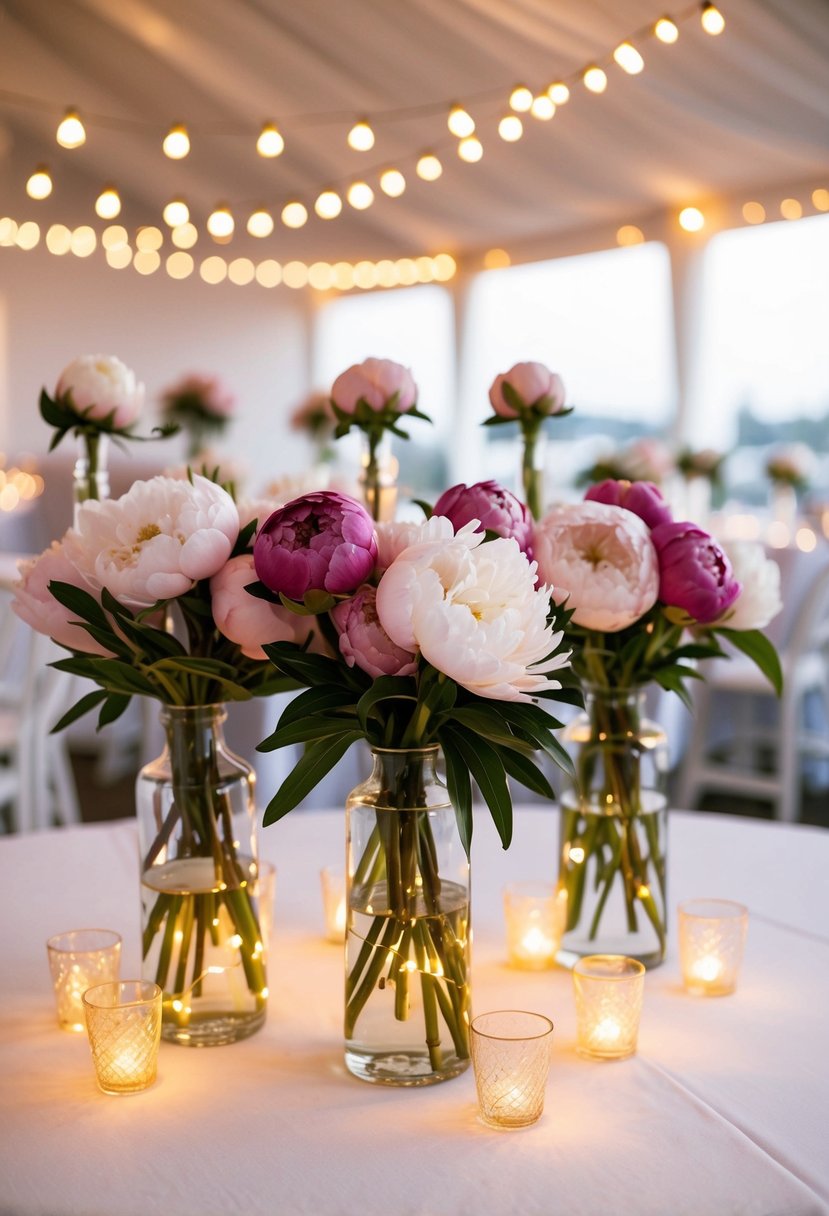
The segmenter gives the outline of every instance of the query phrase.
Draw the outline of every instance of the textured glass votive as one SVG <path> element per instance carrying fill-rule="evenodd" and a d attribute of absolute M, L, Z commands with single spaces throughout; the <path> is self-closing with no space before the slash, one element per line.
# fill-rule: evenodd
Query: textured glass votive
<path fill-rule="evenodd" d="M 480 1014 L 471 1023 L 471 1051 L 481 1120 L 488 1125 L 500 1129 L 520 1128 L 535 1123 L 543 1112 L 545 1090 L 549 1067 L 553 1024 L 547 1017 L 535 1013 L 511 1010 Z"/>
<path fill-rule="evenodd" d="M 601 1059 L 623 1059 L 635 1053 L 643 998 L 645 967 L 637 960 L 620 955 L 592 955 L 578 959 L 572 972 L 577 1018 L 578 1053 L 587 1057 Z"/>
<path fill-rule="evenodd" d="M 559 891 L 554 884 L 539 882 L 517 882 L 507 886 L 503 893 L 509 962 L 514 966 L 526 969 L 543 969 L 553 966 L 563 931 L 566 908 L 566 890 Z"/>
<path fill-rule="evenodd" d="M 731 994 L 736 987 L 748 925 L 748 910 L 744 905 L 726 900 L 698 899 L 679 904 L 679 934 L 680 956 L 684 986 L 688 992 L 700 995 L 717 996 Z"/>
<path fill-rule="evenodd" d="M 89 1041 L 99 1086 L 107 1094 L 129 1094 L 148 1088 L 156 1080 L 158 1050 L 161 1031 L 162 992 L 159 986 L 148 981 L 124 981 L 98 985 L 87 990 L 83 997 Z"/>
<path fill-rule="evenodd" d="M 345 878 L 343 869 L 328 867 L 321 870 L 321 885 L 326 938 L 330 941 L 340 943 L 344 942 L 346 921 L 345 888 Z"/>
<path fill-rule="evenodd" d="M 97 929 L 83 929 L 66 932 L 52 937 L 47 942 L 47 950 L 57 1009 L 58 1021 L 62 1029 L 82 1033 L 85 1029 L 84 1008 L 82 1002 L 83 993 L 91 986 L 118 979 L 122 937 L 114 931 Z"/>

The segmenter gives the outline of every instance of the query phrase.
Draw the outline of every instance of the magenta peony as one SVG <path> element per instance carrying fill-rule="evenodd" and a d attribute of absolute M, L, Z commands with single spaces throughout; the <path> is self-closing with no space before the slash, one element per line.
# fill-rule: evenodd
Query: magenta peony
<path fill-rule="evenodd" d="M 323 491 L 304 495 L 276 510 L 261 526 L 252 549 L 258 578 L 273 592 L 300 601 L 308 590 L 324 590 L 334 594 L 350 594 L 372 574 L 377 553 L 377 541 L 371 516 L 359 502 L 343 494 Z"/>
<path fill-rule="evenodd" d="M 517 497 L 493 480 L 488 480 L 468 486 L 461 483 L 450 488 L 441 495 L 434 507 L 434 516 L 447 516 L 456 531 L 473 520 L 480 521 L 480 530 L 496 532 L 499 536 L 514 538 L 522 551 L 532 560 L 532 540 L 533 522 L 528 509 Z"/>
<path fill-rule="evenodd" d="M 688 522 L 675 522 L 658 526 L 651 534 L 658 556 L 660 575 L 659 598 L 667 606 L 681 609 L 700 623 L 705 624 L 715 621 L 731 606 L 740 594 L 740 583 L 734 578 L 730 562 L 725 552 L 715 539 L 695 524 Z"/>
<path fill-rule="evenodd" d="M 545 414 L 557 414 L 563 410 L 565 402 L 565 388 L 561 377 L 539 362 L 525 362 L 514 365 L 508 372 L 497 375 L 489 390 L 489 398 L 494 411 L 502 417 L 517 418 L 517 410 L 505 399 L 503 385 L 507 383 L 527 407 L 534 406 Z"/>
<path fill-rule="evenodd" d="M 415 673 L 417 660 L 414 653 L 395 644 L 385 631 L 379 620 L 376 609 L 376 589 L 369 585 L 363 585 L 352 598 L 338 604 L 331 612 L 331 616 L 339 632 L 339 648 L 348 665 L 358 667 L 374 678 L 385 675 L 406 676 Z"/>
<path fill-rule="evenodd" d="M 379 412 L 389 407 L 394 398 L 394 409 L 400 413 L 406 413 L 416 403 L 417 391 L 411 372 L 400 364 L 387 359 L 368 358 L 363 363 L 353 365 L 337 377 L 332 387 L 331 398 L 335 405 L 346 414 L 353 414 L 359 402 L 363 400 L 370 409 Z"/>
<path fill-rule="evenodd" d="M 671 511 L 660 490 L 654 483 L 645 481 L 637 482 L 609 479 L 590 487 L 585 494 L 585 500 L 601 502 L 606 504 L 623 507 L 637 515 L 652 529 L 658 525 L 672 522 Z"/>

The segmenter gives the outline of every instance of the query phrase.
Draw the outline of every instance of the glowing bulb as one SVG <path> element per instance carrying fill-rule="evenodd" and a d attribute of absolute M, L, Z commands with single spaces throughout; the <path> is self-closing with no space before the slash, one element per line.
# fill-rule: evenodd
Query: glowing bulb
<path fill-rule="evenodd" d="M 570 91 L 568 86 L 562 82 L 558 81 L 551 84 L 548 88 L 547 92 L 553 103 L 557 106 L 564 105 L 569 99 L 570 95 Z"/>
<path fill-rule="evenodd" d="M 751 224 L 758 224 L 764 222 L 766 215 L 765 208 L 759 202 L 751 201 L 744 204 L 742 208 L 742 214 L 745 221 Z"/>
<path fill-rule="evenodd" d="M 521 118 L 516 114 L 508 114 L 501 119 L 499 123 L 498 130 L 499 136 L 506 142 L 515 142 L 521 138 L 523 134 L 523 124 Z"/>
<path fill-rule="evenodd" d="M 347 193 L 347 201 L 354 208 L 358 210 L 363 210 L 369 207 L 374 201 L 374 192 L 369 184 L 360 180 L 351 184 Z"/>
<path fill-rule="evenodd" d="M 321 262 L 316 262 L 309 267 L 309 283 L 315 290 L 326 291 L 332 286 L 334 279 L 333 267 L 329 263 Z M 345 923 L 344 902 L 343 900 L 343 917 L 340 929 L 344 932 Z"/>
<path fill-rule="evenodd" d="M 164 153 L 168 158 L 177 160 L 186 157 L 190 150 L 190 142 L 186 127 L 182 124 L 175 124 L 170 129 L 164 139 L 162 146 Z"/>
<path fill-rule="evenodd" d="M 795 220 L 801 218 L 803 211 L 801 203 L 797 199 L 791 198 L 785 198 L 780 205 L 780 213 L 783 218 L 789 220 Z"/>
<path fill-rule="evenodd" d="M 369 124 L 366 120 L 359 120 L 349 131 L 347 137 L 347 143 L 353 150 L 362 151 L 368 151 L 374 146 L 375 140 L 374 132 Z"/>
<path fill-rule="evenodd" d="M 220 206 L 213 211 L 208 218 L 206 226 L 210 235 L 219 240 L 227 240 L 233 235 L 235 225 L 232 214 L 227 206 Z"/>
<path fill-rule="evenodd" d="M 679 34 L 678 27 L 670 18 L 662 17 L 656 23 L 654 27 L 654 35 L 661 41 L 666 44 L 672 44 L 676 42 Z"/>
<path fill-rule="evenodd" d="M 607 77 L 605 72 L 599 67 L 594 65 L 587 68 L 583 75 L 583 83 L 588 90 L 596 94 L 600 94 L 604 92 L 607 86 Z"/>
<path fill-rule="evenodd" d="M 307 222 L 308 214 L 306 207 L 300 202 L 294 201 L 286 204 L 281 213 L 281 217 L 283 224 L 287 227 L 295 229 L 301 227 Z"/>
<path fill-rule="evenodd" d="M 455 260 L 450 254 L 444 253 L 439 253 L 432 261 L 434 278 L 440 282 L 448 281 L 455 275 L 457 267 Z"/>
<path fill-rule="evenodd" d="M 73 149 L 84 144 L 86 139 L 86 131 L 78 114 L 74 109 L 69 109 L 57 128 L 56 139 L 59 145 L 67 149 Z"/>
<path fill-rule="evenodd" d="M 48 230 L 46 236 L 46 243 L 48 251 L 57 256 L 62 256 L 68 253 L 70 249 L 72 236 L 71 232 L 64 224 L 54 224 Z"/>
<path fill-rule="evenodd" d="M 438 157 L 431 153 L 425 153 L 418 160 L 416 168 L 417 175 L 423 180 L 431 182 L 437 180 L 442 174 L 442 165 Z"/>
<path fill-rule="evenodd" d="M 280 264 L 272 259 L 267 259 L 257 265 L 256 272 L 256 280 L 262 286 L 268 288 L 274 288 L 280 284 L 282 280 L 282 269 Z"/>
<path fill-rule="evenodd" d="M 406 181 L 404 176 L 398 169 L 388 169 L 381 174 L 380 181 L 381 189 L 390 197 L 397 198 L 405 191 L 406 185 Z"/>
<path fill-rule="evenodd" d="M 624 225 L 618 229 L 616 234 L 617 244 L 624 247 L 643 243 L 645 237 L 640 229 L 634 225 Z"/>
<path fill-rule="evenodd" d="M 514 88 L 510 95 L 509 102 L 512 109 L 519 113 L 528 112 L 531 108 L 534 99 L 532 91 L 524 85 L 519 85 Z"/>
<path fill-rule="evenodd" d="M 272 215 L 267 210 L 260 208 L 252 213 L 247 220 L 246 228 L 249 235 L 258 238 L 264 238 L 268 236 L 273 232 L 274 226 L 274 221 Z"/>
<path fill-rule="evenodd" d="M 159 250 L 163 244 L 163 235 L 160 229 L 154 226 L 144 226 L 137 233 L 135 243 L 138 250 L 142 252 L 151 252 Z"/>
<path fill-rule="evenodd" d="M 530 111 L 533 117 L 541 121 L 549 121 L 555 115 L 555 106 L 550 97 L 546 93 L 538 95 L 534 98 Z"/>
<path fill-rule="evenodd" d="M 31 250 L 37 245 L 40 239 L 40 227 L 35 221 L 25 221 L 19 227 L 17 231 L 15 240 L 18 247 L 24 250 Z"/>
<path fill-rule="evenodd" d="M 308 284 L 308 269 L 307 265 L 299 261 L 290 261 L 283 268 L 283 281 L 286 286 L 292 289 L 302 289 Z"/>
<path fill-rule="evenodd" d="M 38 166 L 36 170 L 30 176 L 26 184 L 26 191 L 28 196 L 35 200 L 42 200 L 46 198 L 51 194 L 53 187 L 52 179 L 46 166 Z"/>
<path fill-rule="evenodd" d="M 701 18 L 701 25 L 705 32 L 711 35 L 715 36 L 721 33 L 725 27 L 725 22 L 723 17 L 719 10 L 711 2 L 707 2 L 702 5 Z"/>
<path fill-rule="evenodd" d="M 584 861 L 585 855 L 585 850 L 580 845 L 575 847 L 571 847 L 569 851 L 569 860 L 576 864 L 580 864 Z"/>
<path fill-rule="evenodd" d="M 829 211 L 829 190 L 822 188 L 817 188 L 812 193 L 812 202 L 816 210 L 823 212 Z"/>
<path fill-rule="evenodd" d="M 468 163 L 474 163 L 480 161 L 483 155 L 483 147 L 480 141 L 473 136 L 462 139 L 458 147 L 458 154 L 462 160 Z"/>
<path fill-rule="evenodd" d="M 178 227 L 188 223 L 190 216 L 188 205 L 182 200 L 177 198 L 172 200 L 165 205 L 163 212 L 163 218 L 166 224 L 172 228 Z"/>
<path fill-rule="evenodd" d="M 449 113 L 447 125 L 451 133 L 462 139 L 472 135 L 475 129 L 475 125 L 474 121 L 468 113 L 460 106 L 454 106 Z"/>
<path fill-rule="evenodd" d="M 114 219 L 120 214 L 121 208 L 121 200 L 117 190 L 113 187 L 106 187 L 99 195 L 95 203 L 95 210 L 97 215 L 101 218 L 107 220 Z"/>
<path fill-rule="evenodd" d="M 488 270 L 508 268 L 511 264 L 511 259 L 508 252 L 498 246 L 487 251 L 484 257 L 483 262 L 484 268 Z"/>
<path fill-rule="evenodd" d="M 188 222 L 177 226 L 172 230 L 171 237 L 172 242 L 177 248 L 184 249 L 192 248 L 198 240 L 198 231 L 192 223 Z"/>
<path fill-rule="evenodd" d="M 342 201 L 338 193 L 332 190 L 326 190 L 321 193 L 316 200 L 314 207 L 317 214 L 320 218 L 327 219 L 332 219 L 337 217 L 342 211 Z"/>
<path fill-rule="evenodd" d="M 228 277 L 231 282 L 238 286 L 243 286 L 252 282 L 255 276 L 255 265 L 250 259 L 243 257 L 232 260 L 228 268 Z M 238 942 L 241 946 L 241 937 Z"/>
<path fill-rule="evenodd" d="M 613 57 L 616 63 L 627 73 L 633 75 L 641 73 L 644 67 L 644 61 L 642 56 L 636 48 L 629 42 L 623 42 L 613 51 Z"/>
<path fill-rule="evenodd" d="M 269 122 L 264 124 L 258 137 L 256 147 L 258 154 L 265 158 L 273 158 L 279 156 L 285 148 L 284 139 L 275 124 Z"/>
<path fill-rule="evenodd" d="M 191 255 L 183 251 L 179 250 L 169 255 L 166 260 L 166 270 L 170 278 L 181 280 L 192 274 L 194 267 L 194 261 Z"/>
<path fill-rule="evenodd" d="M 128 234 L 126 229 L 120 225 L 107 226 L 101 237 L 101 244 L 107 250 L 122 248 L 128 244 Z"/>
<path fill-rule="evenodd" d="M 702 212 L 698 208 L 692 207 L 686 207 L 680 213 L 678 219 L 680 225 L 685 231 L 694 232 L 701 230 L 704 226 L 705 222 L 705 218 Z"/>
<path fill-rule="evenodd" d="M 71 236 L 70 249 L 75 256 L 83 258 L 90 256 L 95 250 L 97 243 L 97 235 L 94 229 L 87 225 L 83 225 L 73 230 Z"/>

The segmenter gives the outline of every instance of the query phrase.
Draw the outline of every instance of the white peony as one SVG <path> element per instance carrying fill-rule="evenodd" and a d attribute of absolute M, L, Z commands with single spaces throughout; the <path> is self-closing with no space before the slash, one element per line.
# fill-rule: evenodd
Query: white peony
<path fill-rule="evenodd" d="M 227 562 L 239 531 L 239 514 L 233 499 L 221 487 L 196 474 L 192 483 L 160 476 L 136 483 L 118 500 L 87 501 L 78 508 L 75 527 L 68 532 L 65 541 L 66 553 L 93 590 L 107 589 L 119 602 L 137 609 L 186 593 L 197 581 L 211 577 Z"/>
<path fill-rule="evenodd" d="M 654 605 L 659 592 L 659 568 L 657 554 L 647 526 L 640 517 L 622 507 L 592 501 L 557 507 L 535 526 L 534 549 L 541 578 L 552 586 L 556 601 L 567 599 L 568 607 L 575 609 L 573 621 L 582 627 L 614 633 L 630 626 Z"/>
<path fill-rule="evenodd" d="M 413 545 L 430 541 L 447 540 L 454 536 L 454 528 L 450 520 L 443 516 L 432 516 L 429 520 L 420 522 L 380 522 L 375 525 L 378 544 L 378 556 L 375 570 L 380 571 L 387 569 L 403 550 Z"/>
<path fill-rule="evenodd" d="M 762 629 L 782 610 L 780 567 L 776 561 L 767 557 L 763 545 L 757 542 L 732 540 L 720 542 L 731 563 L 734 576 L 741 585 L 740 595 L 718 623 L 737 630 Z"/>
<path fill-rule="evenodd" d="M 114 412 L 112 423 L 118 430 L 132 425 L 140 415 L 144 400 L 145 386 L 136 380 L 135 373 L 115 356 L 88 355 L 76 358 L 62 372 L 56 388 L 56 397 L 60 399 L 70 392 L 74 408 L 93 420 L 102 421 Z"/>
<path fill-rule="evenodd" d="M 535 586 L 536 563 L 529 563 L 514 539 L 500 538 L 484 543 L 483 535 L 465 527 L 457 536 L 417 544 L 402 551 L 382 576 L 377 591 L 376 608 L 381 625 L 395 644 L 410 652 L 419 649 L 429 664 L 478 696 L 509 701 L 530 701 L 533 693 L 560 687 L 548 674 L 567 665 L 569 655 L 550 656 L 562 639 L 547 623 L 549 591 Z"/>

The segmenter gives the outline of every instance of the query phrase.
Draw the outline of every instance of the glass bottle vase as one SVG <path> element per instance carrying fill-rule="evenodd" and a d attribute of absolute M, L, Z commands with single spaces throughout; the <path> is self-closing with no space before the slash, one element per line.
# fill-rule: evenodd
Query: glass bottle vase
<path fill-rule="evenodd" d="M 399 464 L 392 452 L 391 437 L 388 433 L 365 432 L 359 479 L 360 488 L 364 504 L 374 520 L 380 522 L 394 521 L 398 494 L 397 479 Z"/>
<path fill-rule="evenodd" d="M 248 1036 L 264 1025 L 268 992 L 256 889 L 258 873 L 253 769 L 227 749 L 223 736 L 224 705 L 187 707 L 164 706 L 160 712 L 167 743 L 161 756 L 139 772 L 136 788 L 141 864 L 143 978 L 156 982 L 163 990 L 162 1038 L 188 1046 L 219 1046 Z"/>
<path fill-rule="evenodd" d="M 626 955 L 652 968 L 663 961 L 666 947 L 667 741 L 663 728 L 644 716 L 644 691 L 638 690 L 586 689 L 585 710 L 565 729 L 564 740 L 574 759 L 578 783 L 561 796 L 561 846 L 558 882 L 566 901 L 566 923 L 556 961 L 571 967 L 579 957 L 600 953 Z"/>
<path fill-rule="evenodd" d="M 106 500 L 109 496 L 110 488 L 107 462 L 108 458 L 109 440 L 107 434 L 91 431 L 78 435 L 76 459 L 73 470 L 73 502 L 75 510 L 81 503 L 91 500 Z"/>
<path fill-rule="evenodd" d="M 374 766 L 370 778 L 351 792 L 347 801 L 347 914 L 345 1009 L 345 1061 L 350 1073 L 368 1082 L 407 1086 L 425 1085 L 454 1077 L 469 1067 L 470 975 L 469 909 L 469 865 L 458 832 L 454 810 L 436 770 L 438 747 L 412 750 L 373 750 Z"/>

